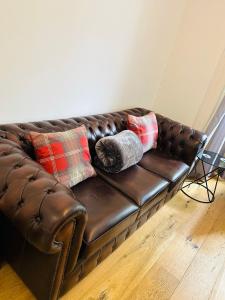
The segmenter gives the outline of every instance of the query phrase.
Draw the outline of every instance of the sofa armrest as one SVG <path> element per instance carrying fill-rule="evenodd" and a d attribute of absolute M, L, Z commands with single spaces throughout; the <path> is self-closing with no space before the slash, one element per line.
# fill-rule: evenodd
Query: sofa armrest
<path fill-rule="evenodd" d="M 29 157 L 26 154 L 16 143 L 6 140 L 0 139 L 0 211 L 4 214 L 27 241 L 39 250 L 45 253 L 55 253 L 60 251 L 62 245 L 61 241 L 57 241 L 57 237 L 62 235 L 59 234 L 69 223 L 73 222 L 76 228 L 76 233 L 81 237 L 76 237 L 76 241 L 79 241 L 77 252 L 79 252 L 82 240 L 84 229 L 86 222 L 86 209 L 75 198 L 71 190 L 59 183 L 52 175 L 47 173 L 43 168 Z"/>
<path fill-rule="evenodd" d="M 207 140 L 207 136 L 203 133 L 177 122 L 158 114 L 156 114 L 158 125 L 159 130 L 158 145 L 159 150 L 163 152 L 168 154 L 173 157 L 181 160 L 190 166 L 195 160 L 196 155 L 203 149 L 205 145 Z"/>

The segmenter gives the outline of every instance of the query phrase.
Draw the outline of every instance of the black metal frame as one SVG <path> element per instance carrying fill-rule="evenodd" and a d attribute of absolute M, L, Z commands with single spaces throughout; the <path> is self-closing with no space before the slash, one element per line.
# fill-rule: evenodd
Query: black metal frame
<path fill-rule="evenodd" d="M 187 185 L 183 186 L 182 187 L 181 191 L 188 197 L 198 202 L 203 203 L 212 203 L 215 199 L 215 194 L 218 182 L 220 176 L 224 171 L 224 169 L 219 167 L 217 167 L 211 171 L 207 173 L 206 174 L 204 163 L 201 159 L 199 159 L 201 162 L 204 175 L 194 180 L 188 180 L 190 181 Z M 191 196 L 186 192 L 183 189 L 188 187 L 193 184 L 195 184 L 199 185 L 207 190 L 208 201 L 202 201 Z M 213 191 L 211 190 L 210 189 L 208 185 L 208 181 L 216 177 L 216 182 Z M 195 168 L 195 174 L 196 172 L 196 166 Z"/>

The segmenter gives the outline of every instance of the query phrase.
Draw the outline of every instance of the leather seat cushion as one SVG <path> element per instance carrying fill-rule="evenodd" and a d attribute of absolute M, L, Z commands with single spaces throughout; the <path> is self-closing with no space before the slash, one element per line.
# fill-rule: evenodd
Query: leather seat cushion
<path fill-rule="evenodd" d="M 96 171 L 101 177 L 124 194 L 132 199 L 139 207 L 143 206 L 146 202 L 150 201 L 160 193 L 165 191 L 169 185 L 169 182 L 163 178 L 157 175 L 150 172 L 139 166 L 135 165 L 119 173 L 110 174 L 98 169 Z"/>
<path fill-rule="evenodd" d="M 178 160 L 173 159 L 167 155 L 161 153 L 156 151 L 157 150 L 151 150 L 144 155 L 142 159 L 138 164 L 139 165 L 147 170 L 151 171 L 172 182 L 173 183 L 175 183 L 187 173 L 189 169 L 189 166 L 183 162 Z"/>
<path fill-rule="evenodd" d="M 98 176 L 86 180 L 73 187 L 72 190 L 77 198 L 87 209 L 88 219 L 84 234 L 83 245 L 84 255 L 90 255 L 109 241 L 119 233 L 126 229 L 128 227 L 135 221 L 138 213 L 138 207 L 128 198 Z"/>

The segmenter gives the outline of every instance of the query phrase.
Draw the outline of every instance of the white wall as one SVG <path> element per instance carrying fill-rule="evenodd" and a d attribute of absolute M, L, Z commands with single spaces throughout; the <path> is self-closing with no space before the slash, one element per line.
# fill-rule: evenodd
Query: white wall
<path fill-rule="evenodd" d="M 215 107 L 216 107 L 225 87 L 225 0 L 189 0 L 185 12 L 173 50 L 170 57 L 158 91 L 154 101 L 153 108 L 157 111 L 170 117 L 177 120 L 200 129 L 204 129 Z"/>
<path fill-rule="evenodd" d="M 138 106 L 149 108 L 182 122 L 200 129 L 204 129 L 224 90 L 225 82 L 225 0 L 65 0 L 34 0 L 6 1 L 0 0 L 0 123 L 20 121 L 49 119 L 107 112 Z"/>
<path fill-rule="evenodd" d="M 0 21 L 0 123 L 7 122 L 49 119 L 60 117 L 73 116 L 106 112 L 129 107 L 142 106 L 151 108 L 176 37 L 187 0 L 63 0 L 9 0 L 5 1 L 1 0 Z"/>

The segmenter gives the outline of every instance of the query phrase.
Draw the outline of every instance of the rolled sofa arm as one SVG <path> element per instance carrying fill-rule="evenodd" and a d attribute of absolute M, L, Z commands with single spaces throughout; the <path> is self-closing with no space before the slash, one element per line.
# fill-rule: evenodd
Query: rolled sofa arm
<path fill-rule="evenodd" d="M 194 161 L 196 156 L 204 147 L 207 140 L 207 136 L 203 133 L 177 122 L 158 114 L 156 114 L 158 125 L 159 130 L 158 145 L 159 150 L 170 155 L 175 158 L 179 159 L 191 166 Z"/>
<path fill-rule="evenodd" d="M 56 240 L 61 230 L 69 223 L 74 222 L 76 226 L 76 230 L 79 228 L 80 237 L 76 238 L 80 245 L 76 248 L 80 248 L 86 220 L 86 209 L 75 198 L 72 192 L 67 188 L 58 182 L 52 175 L 47 173 L 41 166 L 34 161 L 15 143 L 8 140 L 0 139 L 0 212 L 4 214 L 14 225 L 17 229 L 28 242 L 44 253 L 55 253 L 60 251 L 62 244 Z"/>

